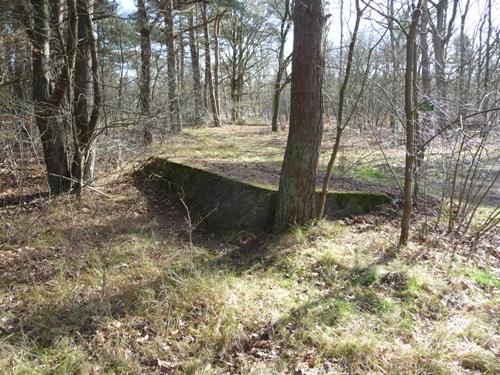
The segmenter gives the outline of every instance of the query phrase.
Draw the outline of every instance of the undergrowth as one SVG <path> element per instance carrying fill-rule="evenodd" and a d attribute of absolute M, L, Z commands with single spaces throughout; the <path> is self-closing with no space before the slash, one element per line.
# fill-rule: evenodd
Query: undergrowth
<path fill-rule="evenodd" d="M 199 230 L 194 232 L 193 243 L 189 243 L 184 215 L 175 205 L 140 192 L 127 176 L 105 182 L 107 195 L 87 191 L 79 202 L 75 197 L 62 197 L 45 202 L 38 207 L 3 208 L 0 218 L 0 236 L 0 374 L 7 374 L 308 374 L 499 374 L 498 352 L 499 280 L 494 261 L 448 253 L 447 249 L 416 242 L 397 254 L 393 251 L 398 229 L 389 220 L 355 224 L 323 221 L 310 228 L 294 228 L 281 237 L 258 238 L 243 236 L 225 242 Z"/>

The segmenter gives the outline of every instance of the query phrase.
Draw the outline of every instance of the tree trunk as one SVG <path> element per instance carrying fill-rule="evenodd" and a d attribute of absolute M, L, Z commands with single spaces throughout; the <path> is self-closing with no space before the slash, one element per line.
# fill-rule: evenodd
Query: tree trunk
<path fill-rule="evenodd" d="M 285 7 L 283 15 L 281 19 L 280 32 L 280 42 L 278 54 L 278 65 L 274 87 L 273 95 L 272 114 L 272 120 L 271 127 L 273 132 L 278 132 L 278 122 L 280 105 L 281 93 L 283 89 L 282 81 L 287 65 L 285 62 L 284 53 L 285 45 L 288 33 L 291 25 L 289 17 L 290 5 L 290 0 L 285 0 L 284 8 Z"/>
<path fill-rule="evenodd" d="M 74 97 L 73 110 L 74 126 L 75 154 L 72 166 L 72 177 L 77 180 L 76 187 L 81 187 L 87 181 L 93 179 L 93 170 L 95 153 L 93 147 L 99 112 L 100 99 L 96 42 L 94 38 L 92 21 L 90 16 L 92 7 L 88 0 L 77 0 L 77 10 L 79 18 L 78 27 L 78 40 L 75 63 L 74 84 Z"/>
<path fill-rule="evenodd" d="M 391 96 L 393 101 L 397 96 L 397 87 L 399 72 L 398 56 L 399 48 L 399 44 L 396 37 L 394 23 L 393 19 L 395 15 L 394 8 L 394 0 L 388 0 L 388 8 L 389 13 L 388 24 L 390 36 L 391 52 L 392 73 L 391 88 Z M 398 125 L 397 127 L 396 115 L 394 114 L 394 110 L 391 109 L 389 121 L 390 125 L 391 132 L 394 138 L 395 144 L 397 141 Z"/>
<path fill-rule="evenodd" d="M 195 104 L 194 113 L 194 125 L 201 125 L 201 119 L 202 95 L 201 78 L 199 60 L 199 55 L 196 32 L 194 27 L 195 25 L 193 11 L 191 11 L 189 18 L 189 42 L 190 48 L 192 69 L 193 75 L 193 84 L 194 106 Z"/>
<path fill-rule="evenodd" d="M 139 98 L 139 102 L 141 115 L 146 116 L 146 118 L 143 118 L 144 124 L 144 132 L 143 136 L 145 144 L 150 144 L 152 141 L 152 134 L 148 126 L 149 122 L 148 116 L 150 112 L 151 72 L 151 31 L 148 18 L 145 0 L 137 0 L 138 18 L 138 23 L 140 35 L 141 68 L 139 80 L 139 87 L 140 91 Z"/>
<path fill-rule="evenodd" d="M 457 10 L 458 0 L 453 0 L 452 14 L 447 24 L 448 4 L 448 0 L 439 0 L 435 6 L 436 19 L 435 24 L 431 23 L 433 47 L 434 47 L 435 63 L 435 74 L 436 88 L 439 102 L 438 115 L 438 124 L 439 128 L 445 126 L 447 113 L 447 97 L 448 85 L 446 75 L 446 54 L 448 43 L 452 35 L 453 25 Z"/>
<path fill-rule="evenodd" d="M 459 41 L 459 55 L 458 78 L 458 85 L 459 107 L 459 116 L 466 116 L 467 112 L 466 109 L 467 95 L 467 91 L 465 88 L 465 81 L 466 59 L 466 51 L 465 22 L 470 4 L 470 0 L 467 0 L 464 10 L 461 16 L 460 32 Z"/>
<path fill-rule="evenodd" d="M 220 53 L 220 48 L 219 43 L 222 15 L 218 15 L 215 20 L 214 25 L 214 68 L 213 79 L 214 93 L 215 105 L 217 110 L 217 114 L 220 120 L 220 107 L 219 84 L 219 75 Z"/>
<path fill-rule="evenodd" d="M 179 133 L 182 129 L 182 123 L 180 109 L 180 102 L 178 93 L 177 74 L 176 59 L 174 34 L 173 9 L 173 0 L 167 0 L 165 6 L 166 43 L 167 47 L 167 69 L 168 85 L 169 103 L 170 125 L 172 133 Z"/>
<path fill-rule="evenodd" d="M 405 90 L 404 94 L 405 108 L 406 144 L 405 172 L 403 205 L 403 215 L 401 221 L 401 233 L 399 243 L 400 246 L 406 246 L 408 241 L 413 202 L 412 198 L 413 178 L 413 169 L 415 157 L 414 132 L 414 110 L 413 84 L 414 60 L 416 40 L 416 36 L 418 28 L 419 19 L 421 15 L 421 2 L 412 12 L 410 28 L 407 35 L 406 52 L 405 81 Z"/>
<path fill-rule="evenodd" d="M 291 110 L 290 125 L 286 149 L 281 173 L 274 227 L 278 231 L 284 230 L 290 225 L 306 225 L 314 218 L 315 208 L 315 194 L 316 172 L 323 129 L 323 98 L 322 93 L 324 60 L 323 43 L 323 27 L 325 22 L 324 9 L 322 0 L 306 0 L 296 3 L 294 10 L 294 44 L 292 60 L 291 99 Z"/>
<path fill-rule="evenodd" d="M 207 86 L 207 100 L 209 100 L 215 128 L 216 127 L 220 127 L 221 125 L 219 114 L 217 109 L 217 105 L 216 101 L 213 81 L 212 74 L 212 69 L 210 53 L 210 37 L 208 23 L 208 6 L 205 2 L 202 5 L 202 18 L 204 25 L 204 36 L 205 58 L 205 78 Z"/>
<path fill-rule="evenodd" d="M 44 157 L 48 178 L 49 187 L 51 194 L 60 194 L 71 189 L 71 178 L 68 160 L 68 154 L 64 138 L 63 128 L 58 123 L 55 117 L 65 93 L 69 78 L 69 72 L 73 62 L 74 50 L 68 57 L 68 65 L 64 66 L 51 96 L 50 91 L 50 37 L 48 0 L 31 0 L 33 16 L 33 30 L 30 34 L 32 43 L 32 91 L 34 106 L 35 121 L 41 137 Z M 73 48 L 74 27 L 76 23 L 73 0 L 68 0 L 68 7 L 70 30 L 68 34 L 67 47 L 69 53 Z"/>
<path fill-rule="evenodd" d="M 421 25 L 420 34 L 421 68 L 421 76 L 422 86 L 423 102 L 430 104 L 432 99 L 431 94 L 431 69 L 428 40 L 427 41 L 428 25 L 427 0 L 423 0 L 422 5 Z M 414 170 L 414 193 L 415 199 L 420 194 L 420 178 L 421 170 L 425 156 L 425 150 L 423 133 L 430 131 L 430 127 L 431 123 L 428 111 L 425 107 L 421 123 L 415 123 L 415 130 L 416 152 L 416 162 Z"/>
<path fill-rule="evenodd" d="M 184 96 L 185 76 L 185 46 L 184 35 L 182 31 L 183 27 L 182 16 L 179 16 L 179 25 L 178 25 L 180 32 L 178 36 L 178 56 L 177 60 L 178 66 L 178 86 L 179 84 L 178 91 L 181 102 Z"/>
<path fill-rule="evenodd" d="M 273 98 L 272 109 L 272 120 L 271 127 L 273 132 L 277 132 L 278 130 L 278 122 L 280 105 L 281 93 L 281 89 L 282 73 L 280 69 L 278 69 L 274 86 Z"/>

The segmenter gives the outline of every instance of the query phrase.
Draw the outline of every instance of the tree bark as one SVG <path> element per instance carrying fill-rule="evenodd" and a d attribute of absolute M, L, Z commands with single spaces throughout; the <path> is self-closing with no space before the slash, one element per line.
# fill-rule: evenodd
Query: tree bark
<path fill-rule="evenodd" d="M 319 0 L 305 0 L 296 3 L 294 10 L 294 46 L 292 60 L 291 103 L 290 127 L 284 159 L 282 167 L 274 226 L 276 231 L 281 231 L 292 225 L 304 225 L 310 223 L 314 217 L 315 209 L 315 194 L 316 172 L 323 129 L 323 98 L 322 93 L 324 60 L 323 41 L 323 31 L 325 20 L 323 2 Z"/>

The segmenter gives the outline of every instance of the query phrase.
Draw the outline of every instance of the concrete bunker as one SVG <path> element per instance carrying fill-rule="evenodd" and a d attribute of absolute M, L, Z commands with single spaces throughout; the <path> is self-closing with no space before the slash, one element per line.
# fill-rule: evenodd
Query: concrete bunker
<path fill-rule="evenodd" d="M 226 232 L 237 231 L 258 232 L 271 230 L 277 195 L 277 190 L 260 187 L 242 182 L 214 173 L 190 166 L 170 161 L 163 158 L 151 158 L 138 173 L 149 181 L 156 190 L 168 192 L 182 196 L 189 208 L 192 215 L 196 218 L 204 218 L 204 223 L 214 232 L 220 234 Z M 379 206 L 390 202 L 390 198 L 383 193 L 367 192 L 332 192 L 328 194 L 325 214 L 330 218 L 340 218 L 367 213 Z"/>

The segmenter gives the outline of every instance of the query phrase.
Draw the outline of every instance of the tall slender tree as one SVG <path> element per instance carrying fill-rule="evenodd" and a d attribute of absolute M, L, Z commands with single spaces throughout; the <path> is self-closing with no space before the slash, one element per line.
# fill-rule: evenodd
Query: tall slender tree
<path fill-rule="evenodd" d="M 213 117 L 213 122 L 215 127 L 221 127 L 220 115 L 218 111 L 217 101 L 216 101 L 211 59 L 210 38 L 208 12 L 208 4 L 203 2 L 202 7 L 202 17 L 204 33 L 205 66 L 205 75 L 206 89 L 208 98 L 206 99 L 210 106 Z"/>
<path fill-rule="evenodd" d="M 406 141 L 405 174 L 404 183 L 403 208 L 403 215 L 401 221 L 401 231 L 399 243 L 400 246 L 406 246 L 408 242 L 411 216 L 413 203 L 413 171 L 416 151 L 415 148 L 414 135 L 415 119 L 414 94 L 413 90 L 414 86 L 414 81 L 416 40 L 421 12 L 421 0 L 416 6 L 412 5 L 413 9 L 411 15 L 411 20 L 409 29 L 406 34 L 406 50 L 405 81 L 404 104 L 405 113 Z"/>
<path fill-rule="evenodd" d="M 164 10 L 165 18 L 165 26 L 167 53 L 167 69 L 169 110 L 170 122 L 170 130 L 174 133 L 179 133 L 182 129 L 182 124 L 180 104 L 180 100 L 178 90 L 178 84 L 177 80 L 178 76 L 177 71 L 175 45 L 174 22 L 173 16 L 174 6 L 173 0 L 166 0 Z"/>
<path fill-rule="evenodd" d="M 194 110 L 194 120 L 193 118 L 194 125 L 199 125 L 201 122 L 202 96 L 201 76 L 200 71 L 199 56 L 199 52 L 197 38 L 197 34 L 195 28 L 195 19 L 194 15 L 196 7 L 193 7 L 190 12 L 189 17 L 189 44 L 190 50 L 193 81 Z"/>
<path fill-rule="evenodd" d="M 276 78 L 275 78 L 273 92 L 272 115 L 272 120 L 271 127 L 273 132 L 278 132 L 278 121 L 279 115 L 281 94 L 285 86 L 288 82 L 286 75 L 286 70 L 290 60 L 285 55 L 285 47 L 288 35 L 291 28 L 291 7 L 290 0 L 272 2 L 274 11 L 279 15 L 280 21 L 278 40 L 279 46 L 278 48 Z"/>
<path fill-rule="evenodd" d="M 137 15 L 140 38 L 140 43 L 141 63 L 139 79 L 139 103 L 141 115 L 148 117 L 150 110 L 151 88 L 151 27 L 149 23 L 148 15 L 145 0 L 137 0 Z M 144 120 L 144 133 L 143 135 L 145 143 L 151 143 L 152 139 L 152 134 L 148 126 L 149 122 L 146 117 Z"/>
<path fill-rule="evenodd" d="M 98 72 L 97 50 L 92 19 L 90 15 L 93 5 L 87 0 L 77 0 L 78 26 L 78 42 L 76 52 L 73 95 L 74 99 L 73 108 L 75 151 L 72 167 L 72 174 L 77 186 L 82 186 L 85 181 L 93 178 L 94 170 L 95 146 L 94 139 L 99 117 L 100 95 Z"/>

